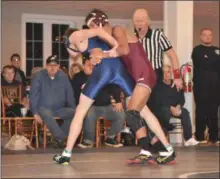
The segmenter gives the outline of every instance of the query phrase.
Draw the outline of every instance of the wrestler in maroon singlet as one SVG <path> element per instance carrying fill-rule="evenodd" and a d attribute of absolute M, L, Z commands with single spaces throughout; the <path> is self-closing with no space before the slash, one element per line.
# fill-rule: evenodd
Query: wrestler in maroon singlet
<path fill-rule="evenodd" d="M 130 51 L 128 55 L 124 55 L 121 59 L 122 59 L 127 68 L 127 69 L 136 82 L 137 84 L 142 85 L 151 89 L 155 86 L 156 80 L 156 75 L 151 63 L 148 59 L 146 53 L 143 48 L 142 44 L 139 41 L 135 43 L 129 43 L 129 45 Z"/>

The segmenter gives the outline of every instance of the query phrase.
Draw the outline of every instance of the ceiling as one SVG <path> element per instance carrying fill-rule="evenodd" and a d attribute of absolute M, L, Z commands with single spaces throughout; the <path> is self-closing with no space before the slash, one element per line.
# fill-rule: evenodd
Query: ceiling
<path fill-rule="evenodd" d="M 93 8 L 98 8 L 103 10 L 112 18 L 131 18 L 133 13 L 136 8 L 145 8 L 149 11 L 150 17 L 154 20 L 163 20 L 163 1 L 158 1 L 153 1 L 18 1 L 4 1 L 2 4 L 2 8 L 9 6 L 13 6 L 17 8 L 33 9 L 41 11 L 42 9 L 46 9 L 50 8 L 50 11 L 57 12 L 62 12 L 64 8 L 66 13 L 71 14 L 78 16 L 84 16 Z M 219 17 L 219 1 L 194 1 L 194 16 L 205 17 L 203 16 L 210 17 Z"/>

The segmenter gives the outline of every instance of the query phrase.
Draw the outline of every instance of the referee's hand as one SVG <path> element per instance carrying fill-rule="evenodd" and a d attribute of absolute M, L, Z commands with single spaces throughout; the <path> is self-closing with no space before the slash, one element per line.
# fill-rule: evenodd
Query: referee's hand
<path fill-rule="evenodd" d="M 177 90 L 180 91 L 183 87 L 183 83 L 182 79 L 175 79 L 174 78 L 172 87 L 176 86 Z"/>

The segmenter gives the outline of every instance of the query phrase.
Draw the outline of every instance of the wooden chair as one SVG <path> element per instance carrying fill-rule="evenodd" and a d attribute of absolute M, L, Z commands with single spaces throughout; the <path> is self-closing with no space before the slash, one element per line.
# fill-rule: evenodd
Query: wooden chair
<path fill-rule="evenodd" d="M 2 100 L 1 98 L 2 110 L 2 118 L 3 128 L 7 126 L 4 125 L 8 122 L 8 133 L 10 138 L 14 132 L 14 134 L 17 134 L 18 132 L 18 128 L 22 134 L 23 135 L 27 137 L 30 136 L 30 140 L 32 143 L 32 140 L 35 133 L 36 141 L 36 148 L 38 148 L 38 132 L 37 125 L 33 117 L 6 117 L 6 108 L 4 100 L 4 97 L 6 97 L 13 103 L 22 103 L 21 86 L 21 85 L 17 86 L 7 86 L 1 87 L 1 94 Z M 26 119 L 26 121 L 30 120 L 33 121 L 31 127 L 26 125 L 24 122 Z M 27 131 L 28 133 L 29 130 L 31 133 L 32 134 L 28 135 Z M 13 129 L 14 126 L 14 131 Z"/>
<path fill-rule="evenodd" d="M 111 121 L 108 120 L 101 117 L 97 119 L 96 124 L 96 148 L 99 148 L 101 144 L 101 139 L 104 139 L 105 140 L 107 135 L 107 131 L 111 126 Z M 120 142 L 121 140 L 121 136 L 119 133 L 116 137 L 117 142 Z"/>

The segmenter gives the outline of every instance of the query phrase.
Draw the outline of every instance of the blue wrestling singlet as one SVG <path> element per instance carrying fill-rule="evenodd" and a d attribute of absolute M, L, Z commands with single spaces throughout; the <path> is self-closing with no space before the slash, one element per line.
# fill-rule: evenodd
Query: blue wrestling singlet
<path fill-rule="evenodd" d="M 109 84 L 115 84 L 119 86 L 124 92 L 126 97 L 127 96 L 131 96 L 134 88 L 135 84 L 132 78 L 128 72 L 127 71 L 124 65 L 119 58 L 106 58 L 101 61 L 101 63 L 95 66 L 92 73 L 87 82 L 83 90 L 82 91 L 83 94 L 92 99 L 95 99 L 100 90 L 104 87 Z M 96 37 L 88 39 L 88 46 L 87 50 L 83 52 L 84 55 L 90 53 L 88 52 L 95 48 L 99 48 L 103 50 L 103 51 L 107 51 L 111 49 L 111 48 L 107 43 Z"/>

